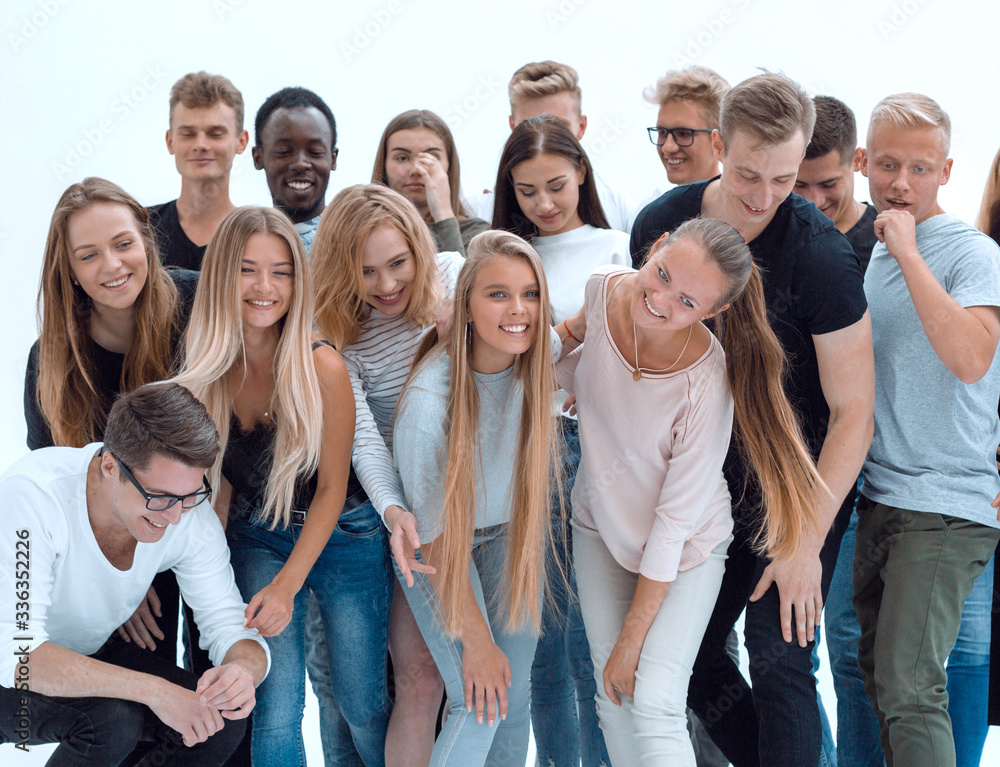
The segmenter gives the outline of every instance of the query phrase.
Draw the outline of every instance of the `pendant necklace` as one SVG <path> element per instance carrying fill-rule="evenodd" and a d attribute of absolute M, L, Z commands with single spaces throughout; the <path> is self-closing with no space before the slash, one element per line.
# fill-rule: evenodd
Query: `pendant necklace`
<path fill-rule="evenodd" d="M 679 363 L 689 345 L 693 330 L 693 324 L 689 326 L 689 332 L 684 345 L 679 355 L 672 365 L 665 369 L 657 370 L 645 369 L 645 372 L 651 374 L 657 374 L 669 372 L 673 368 Z M 633 372 L 633 381 L 637 382 L 641 380 L 644 369 L 640 368 L 638 362 L 638 353 L 637 338 L 635 322 L 633 320 L 633 334 L 635 349 L 635 369 Z"/>

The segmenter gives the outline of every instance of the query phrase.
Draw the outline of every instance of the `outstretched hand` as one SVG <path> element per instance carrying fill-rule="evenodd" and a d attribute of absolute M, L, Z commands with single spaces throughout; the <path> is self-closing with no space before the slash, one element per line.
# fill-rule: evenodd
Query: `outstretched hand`
<path fill-rule="evenodd" d="M 390 538 L 390 548 L 408 587 L 414 586 L 413 571 L 432 575 L 436 573 L 436 569 L 417 560 L 415 553 L 421 544 L 417 530 L 416 517 L 410 512 L 405 510 L 398 506 L 391 506 L 386 510 L 385 517 L 392 530 Z"/>
<path fill-rule="evenodd" d="M 249 629 L 257 629 L 260 634 L 265 637 L 275 636 L 281 633 L 291 620 L 294 602 L 294 596 L 278 585 L 272 583 L 259 591 L 251 600 L 245 611 L 245 627 Z"/>

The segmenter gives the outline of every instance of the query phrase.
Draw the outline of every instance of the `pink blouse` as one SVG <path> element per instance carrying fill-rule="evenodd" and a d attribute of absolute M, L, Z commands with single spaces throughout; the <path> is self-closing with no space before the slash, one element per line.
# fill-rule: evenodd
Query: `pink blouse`
<path fill-rule="evenodd" d="M 558 363 L 559 383 L 577 396 L 582 459 L 572 494 L 573 513 L 579 524 L 599 532 L 612 555 L 623 568 L 664 583 L 705 560 L 715 547 L 731 535 L 733 525 L 727 484 L 721 471 L 732 431 L 733 403 L 727 380 L 724 352 L 714 335 L 707 352 L 687 368 L 665 374 L 645 374 L 637 383 L 633 378 L 634 364 L 615 347 L 607 321 L 607 293 L 611 278 L 631 271 L 610 266 L 594 274 L 587 282 L 585 298 L 588 331 L 585 344 Z"/>

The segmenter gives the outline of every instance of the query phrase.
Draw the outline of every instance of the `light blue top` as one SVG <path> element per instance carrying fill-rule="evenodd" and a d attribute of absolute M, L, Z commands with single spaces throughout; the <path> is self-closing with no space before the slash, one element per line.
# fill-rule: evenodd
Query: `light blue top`
<path fill-rule="evenodd" d="M 964 384 L 946 368 L 933 349 L 918 316 L 900 268 L 883 243 L 877 243 L 864 282 L 872 322 L 876 379 L 873 440 L 864 467 L 862 492 L 871 500 L 904 509 L 942 513 L 999 528 L 996 512 L 990 505 L 1000 488 L 994 455 L 1000 441 L 1000 421 L 997 410 L 1000 387 L 1000 366 L 996 356 L 987 374 L 975 384 Z M 916 228 L 917 249 L 939 283 L 962 306 L 1000 306 L 1000 250 L 992 240 L 952 215 L 939 214 L 921 222 Z"/>
<path fill-rule="evenodd" d="M 394 430 L 393 458 L 402 483 L 407 506 L 416 516 L 421 543 L 433 541 L 444 530 L 440 514 L 443 507 L 448 451 L 446 428 L 447 404 L 450 376 L 450 357 L 441 350 L 424 361 L 401 395 Z M 508 522 L 510 518 L 511 495 L 514 476 L 523 398 L 523 386 L 512 367 L 495 374 L 474 373 L 479 400 L 479 455 L 462 456 L 469 471 L 475 471 L 476 479 L 475 529 L 480 529 Z"/>

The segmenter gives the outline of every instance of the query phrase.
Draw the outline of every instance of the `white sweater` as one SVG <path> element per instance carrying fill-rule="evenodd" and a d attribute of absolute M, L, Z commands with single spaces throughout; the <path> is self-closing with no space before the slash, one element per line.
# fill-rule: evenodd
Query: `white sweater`
<path fill-rule="evenodd" d="M 541 260 L 548 285 L 553 324 L 557 324 L 572 316 L 583 306 L 587 281 L 591 275 L 601 267 L 608 265 L 631 266 L 629 235 L 614 229 L 601 229 L 586 224 L 575 229 L 556 235 L 534 237 L 532 243 Z"/>
<path fill-rule="evenodd" d="M 414 354 L 422 339 L 432 326 L 420 327 L 399 316 L 387 316 L 373 308 L 368 318 L 361 323 L 361 335 L 356 342 L 342 351 L 349 372 L 356 400 L 356 427 L 352 461 L 359 480 L 379 514 L 384 517 L 385 510 L 392 505 L 407 508 L 392 457 L 392 428 L 397 399 L 409 374 Z M 460 254 L 452 252 L 438 253 L 439 275 L 448 297 L 453 295 L 458 274 L 464 261 Z"/>
<path fill-rule="evenodd" d="M 20 459 L 0 477 L 0 494 L 6 503 L 0 526 L 0 686 L 12 687 L 19 656 L 49 642 L 84 655 L 94 654 L 141 603 L 156 573 L 172 568 L 186 604 L 190 605 L 213 664 L 220 664 L 229 648 L 240 639 L 252 639 L 262 646 L 270 659 L 266 644 L 256 631 L 243 628 L 245 605 L 234 581 L 226 538 L 216 515 L 208 502 L 184 513 L 177 525 L 169 525 L 158 543 L 137 543 L 131 568 L 119 571 L 103 556 L 88 517 L 86 490 L 88 466 L 102 444 L 96 443 L 80 448 L 54 447 L 37 450 Z M 15 571 L 28 574 L 15 591 Z M 17 590 L 28 598 L 15 597 Z"/>

